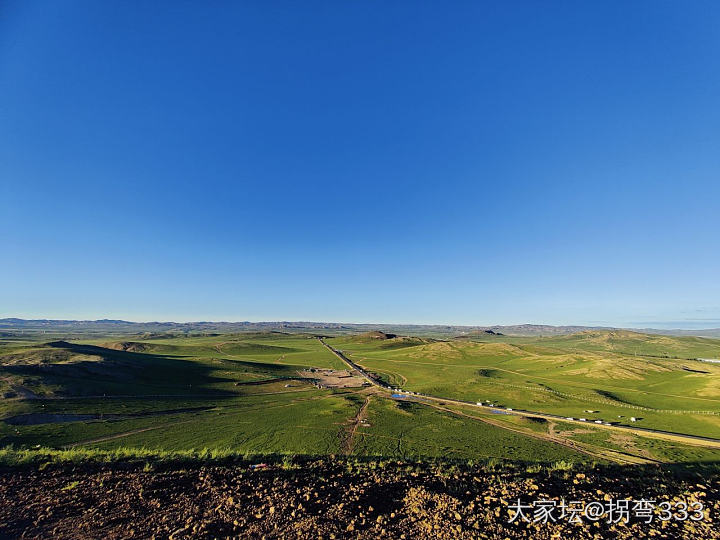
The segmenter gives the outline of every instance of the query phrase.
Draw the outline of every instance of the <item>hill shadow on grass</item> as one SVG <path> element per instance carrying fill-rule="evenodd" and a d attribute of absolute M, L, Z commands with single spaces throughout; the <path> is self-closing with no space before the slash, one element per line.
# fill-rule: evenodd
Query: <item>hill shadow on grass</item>
<path fill-rule="evenodd" d="M 299 370 L 306 369 L 306 367 L 301 365 L 285 364 L 272 363 L 268 362 L 249 361 L 234 359 L 224 359 L 224 362 L 233 364 L 237 366 L 253 372 L 266 372 L 269 374 L 275 374 L 281 376 L 287 376 L 294 375 Z"/>
<path fill-rule="evenodd" d="M 3 366 L 0 371 L 33 378 L 32 385 L 34 389 L 49 386 L 55 388 L 54 394 L 62 396 L 78 396 L 164 394 L 172 395 L 195 394 L 206 394 L 220 397 L 224 395 L 231 396 L 236 394 L 212 388 L 214 384 L 231 382 L 232 379 L 211 375 L 212 367 L 177 356 L 116 350 L 92 345 L 76 344 L 63 341 L 47 343 L 48 347 L 65 350 L 70 353 L 98 358 L 91 360 L 82 359 L 57 363 L 21 363 Z"/>

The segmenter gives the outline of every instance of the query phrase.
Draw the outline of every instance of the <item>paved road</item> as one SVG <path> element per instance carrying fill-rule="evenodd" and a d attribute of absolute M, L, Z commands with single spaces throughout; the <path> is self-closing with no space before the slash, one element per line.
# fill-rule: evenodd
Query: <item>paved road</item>
<path fill-rule="evenodd" d="M 685 434 L 632 426 L 596 424 L 592 422 L 576 420 L 570 420 L 560 415 L 517 409 L 510 411 L 504 408 L 481 405 L 471 402 L 423 394 L 407 394 L 403 392 L 403 399 L 407 399 L 419 401 L 428 400 L 474 407 L 506 414 L 537 417 L 604 429 L 617 430 L 650 436 L 657 438 L 694 445 L 720 449 L 720 439 Z M 392 387 L 367 372 L 360 366 L 345 356 L 342 351 L 335 349 L 320 338 L 320 342 L 351 368 L 356 370 L 372 384 L 387 391 L 393 391 Z"/>

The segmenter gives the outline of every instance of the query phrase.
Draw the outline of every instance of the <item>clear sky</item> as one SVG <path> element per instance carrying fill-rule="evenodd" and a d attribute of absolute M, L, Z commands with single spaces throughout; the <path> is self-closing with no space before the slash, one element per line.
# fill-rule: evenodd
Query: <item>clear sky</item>
<path fill-rule="evenodd" d="M 720 3 L 714 1 L 478 2 L 119 2 L 115 1 L 0 1 L 0 316 L 150 320 L 315 320 L 356 322 L 609 324 L 631 326 L 719 327 L 720 317 Z"/>

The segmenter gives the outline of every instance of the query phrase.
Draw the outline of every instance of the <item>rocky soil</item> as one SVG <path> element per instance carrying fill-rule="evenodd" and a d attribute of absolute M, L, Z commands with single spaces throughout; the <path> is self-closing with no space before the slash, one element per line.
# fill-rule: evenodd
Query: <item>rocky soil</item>
<path fill-rule="evenodd" d="M 5 538 L 291 538 L 447 538 L 720 538 L 720 477 L 705 472 L 668 470 L 654 467 L 594 468 L 530 472 L 525 468 L 460 467 L 449 465 L 324 460 L 261 466 L 243 464 L 96 464 L 17 467 L 0 470 L 0 537 Z M 707 515 L 700 521 L 672 519 L 661 522 L 656 513 L 651 524 L 632 517 L 629 523 L 608 524 L 606 517 L 596 522 L 585 519 L 575 525 L 555 512 L 556 523 L 528 523 L 518 519 L 511 524 L 509 507 L 520 498 L 524 504 L 542 499 L 607 503 L 613 499 L 702 502 Z"/>

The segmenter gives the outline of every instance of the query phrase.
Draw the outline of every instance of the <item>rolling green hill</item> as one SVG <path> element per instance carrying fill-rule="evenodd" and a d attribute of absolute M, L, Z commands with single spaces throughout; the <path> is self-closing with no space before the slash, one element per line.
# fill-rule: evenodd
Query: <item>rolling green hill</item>
<path fill-rule="evenodd" d="M 720 438 L 720 365 L 694 360 L 698 357 L 717 357 L 720 353 L 720 341 L 700 338 L 651 336 L 636 333 L 610 331 L 606 332 L 587 332 L 561 337 L 533 338 L 493 337 L 485 341 L 465 340 L 439 341 L 396 350 L 385 350 L 377 343 L 358 343 L 352 338 L 335 338 L 329 341 L 359 364 L 378 374 L 391 384 L 412 391 L 444 397 L 498 403 L 512 408 L 548 412 L 576 418 L 583 417 L 626 423 L 630 417 L 642 417 L 638 424 L 650 428 Z M 597 411 L 590 415 L 587 410 Z"/>
<path fill-rule="evenodd" d="M 651 438 L 642 433 L 607 431 L 594 426 L 528 416 L 518 416 L 438 401 L 396 399 L 382 389 L 359 384 L 343 388 L 324 382 L 326 371 L 344 379 L 348 366 L 312 335 L 275 332 L 251 332 L 193 336 L 90 336 L 86 339 L 46 341 L 43 333 L 0 341 L 0 446 L 68 448 L 145 448 L 160 452 L 209 449 L 264 454 L 391 456 L 406 459 L 437 458 L 512 460 L 522 462 L 589 461 L 632 463 L 714 461 L 720 458 L 720 450 L 686 441 Z M 592 332 L 541 338 L 482 335 L 445 340 L 373 332 L 326 339 L 334 347 L 396 387 L 444 398 L 492 402 L 507 407 L 571 417 L 628 423 L 631 415 L 639 420 L 634 425 L 677 433 L 720 437 L 720 366 L 690 359 L 715 355 L 720 343 L 710 339 L 647 336 L 633 332 Z"/>

